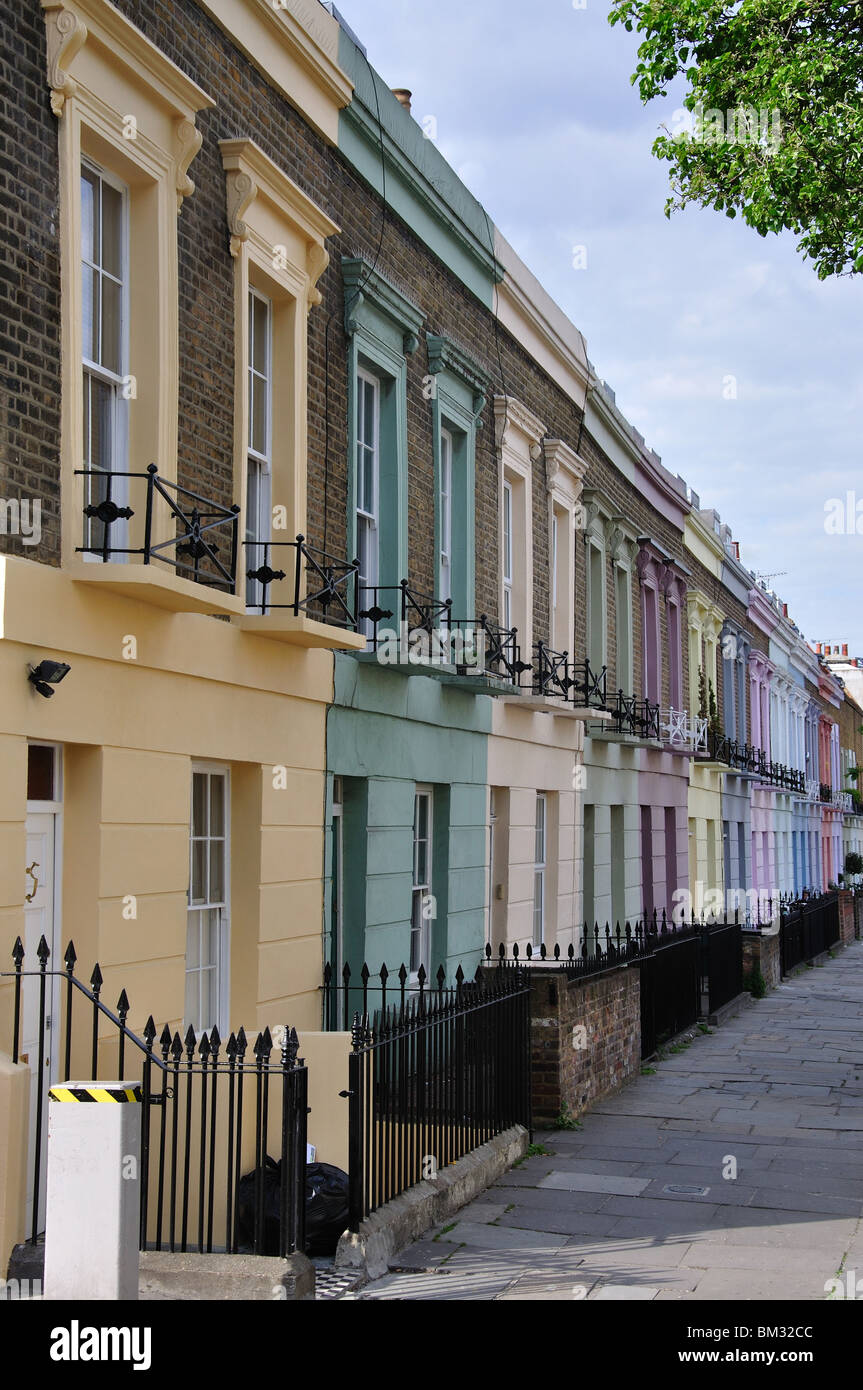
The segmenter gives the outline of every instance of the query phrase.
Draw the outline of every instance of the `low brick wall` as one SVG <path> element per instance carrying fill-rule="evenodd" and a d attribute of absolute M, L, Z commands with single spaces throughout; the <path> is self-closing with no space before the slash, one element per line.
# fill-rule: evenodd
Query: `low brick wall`
<path fill-rule="evenodd" d="M 839 890 L 838 895 L 840 930 L 840 941 L 846 946 L 855 940 L 854 907 L 854 901 L 853 894 L 848 890 Z"/>
<path fill-rule="evenodd" d="M 531 984 L 531 1059 L 533 1124 L 540 1127 L 554 1123 L 565 1104 L 570 1114 L 576 1117 L 597 1101 L 616 1090 L 640 1070 L 640 977 L 638 969 L 622 967 L 586 980 L 568 979 L 562 971 L 532 967 L 529 973 Z"/>
<path fill-rule="evenodd" d="M 742 932 L 744 988 L 751 973 L 760 972 L 768 988 L 774 990 L 781 982 L 780 930 L 777 922 L 775 925 L 757 932 Z"/>

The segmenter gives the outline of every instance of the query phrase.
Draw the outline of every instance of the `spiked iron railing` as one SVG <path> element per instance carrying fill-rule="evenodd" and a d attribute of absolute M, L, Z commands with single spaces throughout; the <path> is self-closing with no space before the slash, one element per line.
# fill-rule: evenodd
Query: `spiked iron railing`
<path fill-rule="evenodd" d="M 63 1026 L 54 1063 L 60 1080 L 70 1080 L 74 1057 L 76 1072 L 89 1071 L 88 1080 L 99 1080 L 100 1069 L 116 1056 L 112 1076 L 125 1081 L 138 1063 L 143 1097 L 140 1184 L 140 1248 L 209 1252 L 220 1248 L 234 1254 L 245 1244 L 255 1253 L 284 1255 L 305 1248 L 305 1176 L 308 1080 L 295 1029 L 286 1027 L 260 1032 L 251 1046 L 242 1027 L 223 1044 L 217 1027 L 198 1035 L 190 1026 L 183 1037 L 165 1025 L 160 1034 L 151 1015 L 139 1036 L 128 1027 L 130 1004 L 125 989 L 119 995 L 116 1014 L 102 1002 L 103 975 L 97 962 L 86 986 L 75 974 L 76 955 L 73 943 L 66 948 L 63 971 L 49 969 L 50 951 L 43 935 L 36 952 L 38 969 L 24 970 L 25 952 L 19 937 L 12 952 L 14 969 L 0 976 L 13 982 L 12 1060 L 19 1061 L 23 1013 L 38 1021 L 38 1057 L 29 1059 L 38 1079 L 33 1131 L 32 1214 L 29 1242 L 36 1244 L 43 1214 L 44 1093 L 49 1055 L 46 1043 L 49 993 L 59 992 Z M 274 1227 L 265 1223 L 264 1186 L 271 1137 L 279 1150 L 279 1217 Z M 73 1036 L 76 1001 L 88 1015 L 84 1029 Z M 249 1151 L 254 1171 L 240 1181 Z"/>
<path fill-rule="evenodd" d="M 482 972 L 482 977 L 468 984 L 459 965 L 452 988 L 439 981 L 437 990 L 421 990 L 379 1009 L 372 1023 L 367 1015 L 354 1014 L 349 1072 L 350 1229 L 357 1232 L 364 1217 L 424 1178 L 434 1178 L 448 1165 L 518 1123 L 530 1130 L 530 1032 L 529 987 L 521 972 Z"/>

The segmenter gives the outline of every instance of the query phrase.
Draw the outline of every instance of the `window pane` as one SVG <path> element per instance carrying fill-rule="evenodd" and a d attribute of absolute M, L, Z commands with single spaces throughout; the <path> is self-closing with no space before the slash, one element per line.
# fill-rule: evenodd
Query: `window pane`
<path fill-rule="evenodd" d="M 209 832 L 211 836 L 223 836 L 225 832 L 225 781 L 221 775 L 212 775 L 210 779 L 210 823 Z"/>
<path fill-rule="evenodd" d="M 191 971 L 187 970 L 185 984 L 184 1020 L 186 1027 L 191 1026 L 197 1031 L 200 1027 L 200 1021 L 198 995 L 199 981 L 200 977 L 197 970 Z M 189 938 L 197 934 L 195 929 L 190 929 Z M 189 958 L 187 949 L 187 964 Z"/>
<path fill-rule="evenodd" d="M 195 970 L 200 966 L 200 924 L 201 914 L 196 912 L 189 914 L 187 933 L 186 956 L 186 971 Z"/>
<path fill-rule="evenodd" d="M 83 265 L 82 271 L 82 355 L 91 361 L 98 361 L 99 339 L 99 276 L 89 266 Z"/>
<path fill-rule="evenodd" d="M 363 456 L 361 473 L 362 489 L 360 504 L 363 510 L 372 516 L 375 512 L 375 456 L 367 450 L 363 450 Z"/>
<path fill-rule="evenodd" d="M 266 380 L 253 375 L 250 379 L 251 396 L 250 405 L 250 447 L 263 456 L 268 454 L 268 439 L 269 389 Z"/>
<path fill-rule="evenodd" d="M 251 363 L 255 371 L 265 376 L 269 375 L 268 359 L 269 353 L 269 303 L 255 295 L 251 295 L 251 316 L 252 326 L 250 354 Z"/>
<path fill-rule="evenodd" d="M 362 393 L 363 399 L 363 431 L 360 437 L 366 445 L 373 449 L 376 443 L 375 434 L 375 388 L 373 383 L 364 380 Z"/>
<path fill-rule="evenodd" d="M 206 835 L 207 831 L 207 774 L 195 772 L 193 776 L 192 801 L 192 836 Z"/>
<path fill-rule="evenodd" d="M 208 900 L 207 888 L 206 863 L 207 842 L 203 840 L 193 840 L 191 850 L 191 870 L 190 903 L 195 904 L 201 904 Z"/>
<path fill-rule="evenodd" d="M 55 752 L 54 748 L 41 745 L 28 745 L 27 800 L 50 801 L 54 799 L 54 774 Z"/>
<path fill-rule="evenodd" d="M 101 186 L 102 212 L 102 229 L 101 264 L 108 273 L 119 278 L 122 278 L 122 229 L 123 217 L 122 196 L 117 189 L 102 181 Z"/>
<path fill-rule="evenodd" d="M 113 415 L 114 393 L 110 386 L 93 378 L 89 378 L 90 394 L 89 451 L 87 462 L 90 467 L 107 471 L 111 469 L 113 458 Z"/>
<path fill-rule="evenodd" d="M 101 354 L 98 360 L 102 366 L 118 374 L 122 373 L 122 289 L 121 284 L 102 276 L 101 285 L 102 311 L 101 322 Z"/>
<path fill-rule="evenodd" d="M 209 883 L 209 902 L 214 903 L 224 902 L 224 841 L 212 841 L 209 846 L 209 864 L 210 868 Z"/>
<path fill-rule="evenodd" d="M 97 248 L 97 232 L 96 227 L 98 203 L 98 191 L 95 176 L 86 169 L 82 169 L 81 180 L 81 215 L 82 237 L 82 258 L 95 263 Z"/>

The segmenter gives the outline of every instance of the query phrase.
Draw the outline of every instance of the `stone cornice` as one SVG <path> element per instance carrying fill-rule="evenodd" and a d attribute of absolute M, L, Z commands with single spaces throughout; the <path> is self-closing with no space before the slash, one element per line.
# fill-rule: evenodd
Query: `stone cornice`
<path fill-rule="evenodd" d="M 431 216 L 459 245 L 462 250 L 477 266 L 489 284 L 500 278 L 502 273 L 484 227 L 479 235 L 468 225 L 435 183 L 406 151 L 388 128 L 387 121 L 412 121 L 381 79 L 376 76 L 379 100 L 385 120 L 379 125 L 376 103 L 369 104 L 370 95 L 361 91 L 368 73 L 364 60 L 360 58 L 356 72 L 357 81 L 350 104 L 343 111 L 342 118 L 359 138 L 365 142 L 380 169 L 382 148 L 388 186 L 400 185 L 426 216 Z M 457 178 L 441 158 L 441 165 L 453 179 Z M 385 111 L 394 102 L 399 110 Z"/>
<path fill-rule="evenodd" d="M 545 438 L 542 443 L 545 456 L 548 485 L 551 487 L 557 478 L 566 478 L 571 486 L 575 487 L 577 495 L 581 494 L 585 477 L 588 471 L 588 465 L 573 448 L 560 439 Z"/>
<path fill-rule="evenodd" d="M 584 407 L 591 376 L 584 337 L 551 297 L 501 234 L 496 231 L 495 240 L 496 258 L 503 270 L 503 277 L 497 287 L 498 313 L 506 327 L 520 342 L 525 335 L 518 328 L 527 329 L 527 336 L 534 335 L 549 360 L 542 365 L 555 368 L 550 372 L 580 409 Z"/>
<path fill-rule="evenodd" d="M 474 415 L 478 419 L 485 407 L 488 389 L 488 377 L 463 348 L 448 336 L 426 333 L 426 338 L 430 373 L 435 376 L 445 370 L 461 380 L 473 392 L 473 405 Z"/>
<path fill-rule="evenodd" d="M 338 111 L 346 107 L 351 99 L 354 85 L 338 63 L 339 25 L 315 0 L 214 0 L 197 1 L 262 72 L 333 145 L 337 141 Z"/>
<path fill-rule="evenodd" d="M 353 337 L 359 325 L 358 314 L 364 302 L 368 302 L 391 319 L 403 332 L 403 346 L 406 354 L 411 355 L 419 345 L 419 335 L 424 317 L 422 310 L 390 281 L 359 257 L 343 257 L 341 262 L 345 291 L 345 328 L 348 338 Z"/>
<path fill-rule="evenodd" d="M 240 243 L 248 238 L 249 230 L 245 217 L 259 195 L 264 197 L 276 210 L 280 218 L 304 239 L 306 246 L 306 263 L 304 268 L 308 283 L 309 302 L 318 305 L 322 298 L 316 287 L 319 278 L 329 263 L 329 255 L 324 246 L 325 239 L 339 232 L 338 226 L 250 139 L 219 141 L 226 181 L 227 217 L 231 240 L 231 254 L 237 256 Z"/>
<path fill-rule="evenodd" d="M 541 441 L 546 433 L 546 426 L 530 410 L 514 397 L 498 395 L 494 397 L 494 409 L 496 432 L 496 444 L 499 449 L 509 442 L 509 433 L 512 428 L 526 437 L 533 457 L 533 446 L 539 447 Z"/>
<path fill-rule="evenodd" d="M 778 616 L 764 591 L 756 586 L 749 591 L 748 617 L 768 638 L 774 631 L 779 621 Z"/>
<path fill-rule="evenodd" d="M 92 38 L 140 80 L 142 72 L 147 86 L 175 116 L 191 122 L 197 112 L 215 105 L 214 100 L 189 78 L 107 0 L 40 0 L 46 24 L 48 82 L 51 89 L 51 106 L 56 117 L 62 115 L 66 99 L 75 93 L 78 85 L 69 70 L 84 45 Z M 188 148 L 194 143 L 186 131 L 180 135 L 181 144 Z M 200 137 L 186 162 L 186 166 L 200 145 Z"/>

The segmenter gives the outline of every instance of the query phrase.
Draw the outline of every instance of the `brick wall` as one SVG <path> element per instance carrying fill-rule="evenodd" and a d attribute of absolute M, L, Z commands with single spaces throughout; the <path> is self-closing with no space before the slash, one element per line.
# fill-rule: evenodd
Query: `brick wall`
<path fill-rule="evenodd" d="M 192 0 L 118 0 L 119 10 L 218 103 L 197 117 L 204 142 L 190 169 L 197 191 L 185 200 L 178 224 L 180 369 L 178 481 L 225 504 L 233 499 L 234 265 L 229 253 L 220 139 L 250 137 L 343 229 L 329 244 L 331 262 L 320 283 L 324 303 L 309 318 L 308 465 L 308 532 L 311 543 L 345 554 L 347 521 L 347 357 L 340 262 L 342 254 L 363 254 L 421 305 L 425 329 L 455 337 L 488 375 L 490 389 L 476 454 L 476 612 L 498 617 L 500 504 L 491 397 L 499 392 L 518 398 L 544 421 L 550 434 L 578 446 L 590 465 L 589 485 L 603 488 L 642 534 L 652 535 L 673 557 L 684 557 L 682 535 L 619 474 L 586 430 L 581 432 L 581 407 L 557 387 L 503 328 L 496 335 L 493 317 L 395 215 L 387 211 L 337 151 L 330 148 Z M 57 133 L 45 79 L 45 36 L 39 9 L 6 23 L 3 63 L 10 68 L 3 116 L 9 177 L 16 195 L 2 211 L 4 236 L 1 257 L 7 324 L 0 342 L 8 401 L 2 420 L 4 469 L 11 486 L 44 498 L 49 542 L 39 547 L 38 558 L 59 562 L 59 268 L 57 260 Z M 408 362 L 409 580 L 423 593 L 434 589 L 432 411 L 421 390 L 428 363 L 425 340 Z M 533 472 L 534 637 L 549 636 L 549 533 L 545 459 L 540 459 Z M 579 544 L 576 561 L 576 658 L 585 654 L 585 546 Z M 634 694 L 642 687 L 640 591 L 633 575 Z M 610 688 L 615 687 L 616 639 L 612 573 L 608 565 Z M 668 660 L 664 660 L 663 701 L 669 701 Z M 684 691 L 688 688 L 687 651 L 683 638 Z M 0 536 L 0 546 L 17 549 L 17 541 Z"/>
<path fill-rule="evenodd" d="M 0 104 L 4 196 L 0 204 L 0 481 L 0 498 L 40 502 L 42 537 L 39 547 L 23 546 L 18 536 L 0 535 L 0 550 L 59 565 L 60 338 L 57 133 L 45 78 L 44 19 L 38 4 L 4 7 L 0 13 L 0 73 L 4 95 Z"/>
<path fill-rule="evenodd" d="M 588 980 L 568 979 L 562 971 L 531 968 L 531 1065 L 533 1122 L 540 1127 L 554 1123 L 565 1104 L 572 1116 L 578 1116 L 639 1072 L 641 1051 L 639 970 L 624 967 Z"/>
<path fill-rule="evenodd" d="M 746 987 L 748 978 L 753 973 L 760 972 L 769 990 L 775 988 L 781 983 L 781 961 L 779 924 L 774 927 L 757 933 L 743 932 L 743 965 L 744 987 Z"/>

